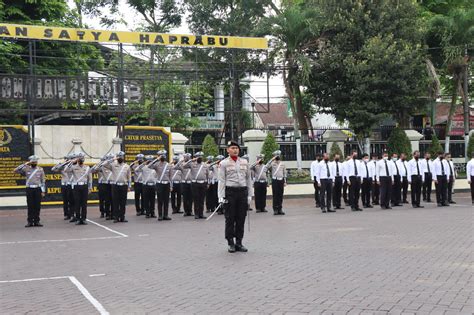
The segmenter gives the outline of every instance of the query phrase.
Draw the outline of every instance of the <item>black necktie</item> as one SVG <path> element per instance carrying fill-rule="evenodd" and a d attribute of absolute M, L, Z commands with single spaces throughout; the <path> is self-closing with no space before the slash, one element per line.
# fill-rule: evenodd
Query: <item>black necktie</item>
<path fill-rule="evenodd" d="M 391 176 L 389 174 L 388 163 L 387 165 L 387 160 L 384 160 L 385 164 L 386 174 L 386 176 Z"/>
<path fill-rule="evenodd" d="M 330 173 L 328 165 L 328 161 L 325 161 L 327 170 L 327 176 L 328 180 L 330 177 Z"/>
<path fill-rule="evenodd" d="M 444 165 L 443 164 L 443 160 L 440 160 L 441 165 L 442 175 L 443 177 L 445 174 Z"/>
<path fill-rule="evenodd" d="M 354 159 L 353 158 L 354 166 L 354 172 L 355 176 L 358 176 L 358 172 L 356 164 L 356 160 Z"/>
<path fill-rule="evenodd" d="M 336 176 L 339 176 L 339 170 L 338 163 L 336 160 Z"/>
<path fill-rule="evenodd" d="M 450 176 L 454 177 L 453 170 L 451 166 L 451 164 L 448 160 L 447 162 L 449 166 L 451 176 L 450 174 Z"/>
<path fill-rule="evenodd" d="M 395 166 L 397 171 L 397 176 L 399 176 L 399 174 L 400 176 L 399 171 L 396 161 L 394 161 Z"/>
<path fill-rule="evenodd" d="M 367 165 L 367 162 L 363 162 L 365 163 L 366 173 L 366 178 L 369 178 L 369 173 Z"/>
<path fill-rule="evenodd" d="M 420 171 L 419 167 L 418 160 L 416 160 L 417 172 L 418 177 L 420 175 Z"/>
<path fill-rule="evenodd" d="M 405 176 L 406 178 L 408 174 L 407 171 L 406 165 L 404 161 L 402 161 L 403 166 L 404 166 L 405 172 Z"/>
<path fill-rule="evenodd" d="M 426 159 L 427 167 L 429 174 L 430 172 L 429 159 Z"/>

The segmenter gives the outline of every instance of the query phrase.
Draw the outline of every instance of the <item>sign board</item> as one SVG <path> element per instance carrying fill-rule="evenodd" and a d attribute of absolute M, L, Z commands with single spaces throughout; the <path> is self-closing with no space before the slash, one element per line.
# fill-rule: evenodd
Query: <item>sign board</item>
<path fill-rule="evenodd" d="M 29 138 L 27 129 L 21 125 L 0 125 L 0 191 L 5 192 L 11 192 L 16 190 L 25 188 L 25 178 L 19 174 L 15 173 L 14 170 L 17 166 L 28 161 L 29 151 Z"/>
<path fill-rule="evenodd" d="M 225 36 L 203 35 L 183 35 L 158 33 L 100 30 L 73 28 L 30 25 L 24 25 L 0 23 L 0 37 L 24 39 L 51 40 L 85 42 L 120 43 L 151 45 L 194 47 L 230 48 L 251 49 L 268 49 L 268 41 L 264 38 Z"/>
<path fill-rule="evenodd" d="M 167 160 L 170 161 L 172 152 L 172 142 L 171 133 L 163 127 L 145 126 L 124 126 L 124 144 L 127 164 L 135 160 L 137 154 L 151 155 L 156 156 L 158 151 L 163 149 L 168 152 Z"/>

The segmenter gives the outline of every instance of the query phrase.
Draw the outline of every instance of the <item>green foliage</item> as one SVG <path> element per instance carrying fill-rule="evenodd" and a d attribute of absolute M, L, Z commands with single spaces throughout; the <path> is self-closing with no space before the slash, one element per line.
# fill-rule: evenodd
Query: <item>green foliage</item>
<path fill-rule="evenodd" d="M 264 141 L 261 151 L 262 154 L 264 154 L 264 161 L 265 163 L 269 161 L 272 157 L 272 153 L 280 148 L 274 137 L 272 133 L 268 133 Z"/>
<path fill-rule="evenodd" d="M 340 147 L 336 142 L 333 142 L 331 147 L 330 150 L 330 159 L 334 159 L 334 157 L 337 153 L 340 157 L 342 161 L 344 158 L 344 156 Z"/>
<path fill-rule="evenodd" d="M 219 154 L 219 149 L 217 145 L 213 136 L 209 134 L 204 138 L 202 145 L 202 153 L 203 151 L 205 157 L 210 156 L 210 155 L 215 157 L 216 156 Z"/>
<path fill-rule="evenodd" d="M 432 142 L 429 148 L 428 152 L 430 153 L 433 158 L 437 156 L 439 152 L 444 152 L 444 150 L 440 143 L 438 138 L 435 133 L 432 137 Z"/>
<path fill-rule="evenodd" d="M 474 152 L 474 133 L 471 133 L 470 137 L 469 138 L 467 150 L 467 157 L 469 160 Z"/>
<path fill-rule="evenodd" d="M 388 140 L 387 146 L 388 152 L 390 156 L 394 153 L 400 155 L 401 153 L 405 153 L 409 159 L 410 156 L 411 158 L 412 147 L 411 149 L 411 144 L 405 132 L 405 131 L 398 127 L 397 127 L 392 130 L 392 131 Z"/>

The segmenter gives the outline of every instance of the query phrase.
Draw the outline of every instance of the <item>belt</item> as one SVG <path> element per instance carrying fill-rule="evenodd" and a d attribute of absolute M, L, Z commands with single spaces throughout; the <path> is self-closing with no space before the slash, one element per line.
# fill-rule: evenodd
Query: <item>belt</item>
<path fill-rule="evenodd" d="M 321 178 L 321 180 L 323 180 L 328 181 L 333 179 L 330 178 Z"/>
<path fill-rule="evenodd" d="M 273 180 L 283 180 L 283 177 L 272 177 Z"/>
<path fill-rule="evenodd" d="M 75 183 L 76 187 L 78 185 L 87 185 L 87 182 L 79 182 Z"/>
<path fill-rule="evenodd" d="M 71 184 L 63 183 L 62 182 L 61 186 L 67 186 Z"/>
<path fill-rule="evenodd" d="M 231 190 L 246 191 L 247 189 L 247 187 L 246 186 L 242 187 L 236 187 L 226 186 L 226 190 Z"/>
<path fill-rule="evenodd" d="M 161 184 L 169 184 L 169 181 L 160 181 L 162 182 L 159 181 L 156 183 Z"/>
<path fill-rule="evenodd" d="M 183 180 L 182 182 L 181 180 L 181 183 L 185 183 L 189 184 L 193 181 L 187 181 Z"/>
<path fill-rule="evenodd" d="M 192 183 L 195 183 L 202 184 L 206 182 L 205 180 L 193 180 Z"/>
<path fill-rule="evenodd" d="M 178 184 L 182 183 L 182 181 L 173 181 L 174 184 Z"/>
<path fill-rule="evenodd" d="M 265 180 L 259 180 L 255 182 L 262 183 L 267 183 L 267 181 Z"/>
<path fill-rule="evenodd" d="M 134 184 L 142 184 L 142 182 L 134 182 Z"/>
<path fill-rule="evenodd" d="M 124 186 L 128 184 L 124 183 L 115 183 L 115 185 L 120 186 Z"/>
<path fill-rule="evenodd" d="M 148 186 L 155 186 L 155 183 L 151 182 L 145 184 Z"/>
<path fill-rule="evenodd" d="M 40 188 L 40 185 L 28 185 L 27 188 Z"/>

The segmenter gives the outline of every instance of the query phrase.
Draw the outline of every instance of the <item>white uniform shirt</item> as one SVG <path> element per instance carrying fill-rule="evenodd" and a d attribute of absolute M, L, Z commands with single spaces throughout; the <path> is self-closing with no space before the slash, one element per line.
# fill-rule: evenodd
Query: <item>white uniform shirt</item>
<path fill-rule="evenodd" d="M 311 163 L 310 170 L 311 178 L 314 182 L 317 175 L 317 174 L 319 167 L 319 162 L 316 160 L 315 160 Z M 317 179 L 316 180 L 317 182 Z"/>
<path fill-rule="evenodd" d="M 408 182 L 411 183 L 411 180 L 413 175 L 417 176 L 418 175 L 422 176 L 422 181 L 424 181 L 424 175 L 423 168 L 421 164 L 421 159 L 418 159 L 418 162 L 417 160 L 413 158 L 407 164 L 408 178 Z"/>
<path fill-rule="evenodd" d="M 433 161 L 429 160 L 428 161 L 424 158 L 425 159 L 421 159 L 421 163 L 423 166 L 423 172 L 425 173 L 429 173 L 433 174 Z M 428 169 L 429 167 L 429 171 Z"/>
<path fill-rule="evenodd" d="M 393 182 L 394 178 L 394 171 L 393 162 L 391 162 L 386 159 L 383 159 L 377 162 L 376 171 L 377 180 L 380 181 L 380 177 L 385 176 L 390 176 L 392 179 Z M 387 172 L 388 169 L 388 174 Z"/>
<path fill-rule="evenodd" d="M 407 162 L 405 161 L 399 160 L 396 162 L 401 176 L 403 177 L 407 177 L 407 171 L 408 173 L 407 166 Z"/>
<path fill-rule="evenodd" d="M 369 177 L 370 178 L 373 180 L 375 179 L 375 165 L 373 162 L 372 164 L 370 160 L 366 162 L 365 161 L 361 161 L 362 169 L 362 179 Z M 367 163 L 367 167 L 366 169 L 366 165 Z"/>
<path fill-rule="evenodd" d="M 363 173 L 362 164 L 359 160 L 349 159 L 351 160 L 346 161 L 345 164 L 344 171 L 344 175 L 347 181 L 349 181 L 349 177 L 356 176 L 360 178 L 362 178 Z M 357 171 L 357 175 L 356 174 L 356 169 Z"/>
<path fill-rule="evenodd" d="M 436 180 L 437 176 L 441 176 L 445 175 L 448 179 L 451 174 L 449 167 L 448 161 L 444 159 L 443 160 L 437 159 L 433 162 L 433 172 L 432 170 L 433 176 L 433 180 Z"/>
<path fill-rule="evenodd" d="M 467 175 L 467 180 L 470 181 L 472 176 L 473 178 L 474 176 L 474 158 L 473 158 L 467 163 L 466 167 Z"/>
<path fill-rule="evenodd" d="M 323 179 L 329 179 L 334 180 L 334 174 L 333 163 L 328 161 L 326 164 L 326 161 L 322 160 L 322 161 L 318 163 L 316 174 L 316 176 L 318 183 L 321 183 L 322 178 Z M 328 173 L 329 171 L 329 175 L 328 177 Z"/>

